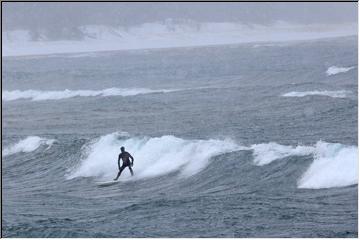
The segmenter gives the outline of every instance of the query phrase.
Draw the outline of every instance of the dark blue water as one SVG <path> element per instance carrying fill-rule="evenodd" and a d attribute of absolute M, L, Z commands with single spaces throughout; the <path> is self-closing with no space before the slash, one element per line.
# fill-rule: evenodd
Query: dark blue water
<path fill-rule="evenodd" d="M 3 58 L 2 140 L 3 187 L 3 237 L 358 237 L 357 136 L 357 37 L 349 37 L 315 41 L 297 42 L 260 46 L 249 44 L 210 47 L 110 52 L 85 55 L 55 55 L 39 57 Z M 134 168 L 135 176 L 131 177 L 127 169 L 114 186 L 102 187 L 97 183 L 110 180 L 117 175 L 117 156 L 120 146 L 124 146 L 135 157 Z M 345 72 L 327 76 L 326 71 L 333 66 L 351 68 Z M 283 97 L 288 92 L 309 93 L 302 97 Z M 79 90 L 91 90 L 86 92 L 75 92 Z"/>

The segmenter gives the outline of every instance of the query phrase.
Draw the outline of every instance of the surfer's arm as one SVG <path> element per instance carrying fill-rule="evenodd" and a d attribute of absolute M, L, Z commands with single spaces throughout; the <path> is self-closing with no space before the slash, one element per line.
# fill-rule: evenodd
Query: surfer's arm
<path fill-rule="evenodd" d="M 131 164 L 133 165 L 134 159 L 129 153 L 129 156 L 132 162 Z"/>

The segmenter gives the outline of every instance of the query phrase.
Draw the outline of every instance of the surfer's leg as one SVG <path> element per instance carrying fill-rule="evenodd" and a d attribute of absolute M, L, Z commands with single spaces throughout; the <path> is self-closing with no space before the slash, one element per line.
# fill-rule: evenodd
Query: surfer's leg
<path fill-rule="evenodd" d="M 125 167 L 122 166 L 119 171 L 117 176 L 114 180 L 116 181 L 120 176 L 122 172 Z"/>
<path fill-rule="evenodd" d="M 130 165 L 128 166 L 132 176 L 134 175 L 133 171 Z"/>
<path fill-rule="evenodd" d="M 114 178 L 115 182 L 119 177 L 121 173 L 121 171 L 119 171 L 115 179 Z"/>

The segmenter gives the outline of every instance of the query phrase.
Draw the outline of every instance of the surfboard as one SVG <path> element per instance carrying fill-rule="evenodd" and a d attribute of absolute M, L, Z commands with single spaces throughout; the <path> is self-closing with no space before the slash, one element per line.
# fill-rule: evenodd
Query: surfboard
<path fill-rule="evenodd" d="M 95 183 L 100 187 L 102 187 L 111 186 L 116 184 L 120 182 L 121 181 L 117 181 L 111 180 L 113 181 L 99 182 Z"/>

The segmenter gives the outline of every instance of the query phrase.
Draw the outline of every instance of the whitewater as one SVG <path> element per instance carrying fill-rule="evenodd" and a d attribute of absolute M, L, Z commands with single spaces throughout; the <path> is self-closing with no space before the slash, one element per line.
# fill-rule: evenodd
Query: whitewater
<path fill-rule="evenodd" d="M 358 237 L 358 125 L 357 37 L 341 37 L 291 42 L 251 43 L 168 49 L 49 55 L 38 57 L 3 57 L 2 122 L 3 237 L 253 237 Z M 134 156 L 134 176 L 125 168 L 117 184 L 105 187 L 98 186 L 98 182 L 111 181 L 118 172 L 117 159 L 121 145 Z M 103 37 L 99 36 L 96 28 L 84 28 L 93 38 L 109 38 L 108 29 L 103 29 Z M 167 29 L 158 27 L 158 33 L 159 44 L 168 34 Z M 215 35 L 213 25 L 203 25 L 200 30 Z M 238 26 L 221 25 L 229 33 L 238 31 Z M 147 36 L 141 28 L 129 32 Z M 172 35 L 183 36 L 176 27 Z M 35 49 L 30 49 L 28 54 L 41 54 Z M 10 53 L 11 43 L 4 52 Z M 186 28 L 183 32 L 193 31 Z"/>

